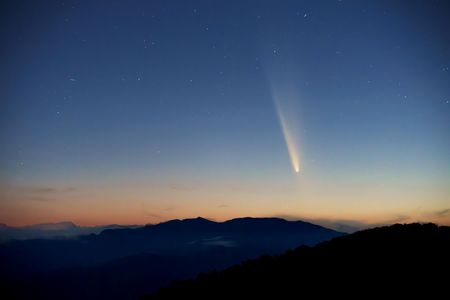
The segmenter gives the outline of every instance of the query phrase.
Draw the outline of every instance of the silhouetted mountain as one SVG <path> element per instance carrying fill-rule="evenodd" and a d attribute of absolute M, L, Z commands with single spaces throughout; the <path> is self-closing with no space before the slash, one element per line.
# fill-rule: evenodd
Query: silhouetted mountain
<path fill-rule="evenodd" d="M 116 299 L 136 298 L 145 293 L 151 292 L 175 279 L 183 279 L 193 277 L 199 272 L 225 268 L 247 259 L 255 258 L 264 254 L 277 254 L 300 245 L 310 245 L 342 235 L 341 233 L 308 223 L 299 221 L 288 221 L 276 218 L 249 218 L 235 219 L 224 222 L 215 222 L 201 218 L 177 220 L 137 228 L 108 229 L 97 235 L 93 234 L 65 240 L 37 240 L 13 241 L 0 246 L 0 281 L 7 284 L 4 292 L 16 294 L 18 298 L 49 299 L 97 299 L 101 298 Z"/>
<path fill-rule="evenodd" d="M 71 238 L 82 235 L 93 234 L 97 234 L 107 229 L 130 228 L 136 228 L 136 225 L 114 225 L 116 224 L 97 226 L 79 226 L 72 222 L 68 221 L 53 223 L 47 223 L 31 225 L 19 227 L 12 227 L 5 224 L 0 224 L 0 242 L 6 242 L 12 240 L 41 239 L 56 239 Z"/>
<path fill-rule="evenodd" d="M 433 224 L 419 224 L 397 225 L 366 230 L 321 243 L 314 247 L 303 246 L 279 256 L 266 256 L 239 264 L 222 271 L 201 274 L 194 280 L 175 282 L 168 288 L 161 289 L 156 295 L 146 297 L 145 299 L 209 299 L 213 298 L 226 299 L 244 298 L 255 299 L 272 297 L 272 299 L 295 298 L 320 298 L 326 296 L 349 298 L 388 298 L 396 296 L 402 299 L 423 296 L 427 299 L 441 298 L 448 293 L 448 272 L 450 265 L 450 227 L 439 227 Z"/>
<path fill-rule="evenodd" d="M 62 221 L 64 222 L 52 223 L 44 223 L 27 226 L 23 227 L 23 229 L 40 230 L 52 231 L 53 230 L 72 230 L 78 227 L 77 225 L 72 222 L 68 221 Z"/>

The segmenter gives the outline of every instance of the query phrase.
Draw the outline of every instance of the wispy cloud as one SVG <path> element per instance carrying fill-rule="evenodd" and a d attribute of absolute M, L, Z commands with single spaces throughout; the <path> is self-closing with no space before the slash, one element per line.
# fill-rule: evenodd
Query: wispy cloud
<path fill-rule="evenodd" d="M 50 197 L 40 196 L 42 197 L 37 196 L 34 196 L 26 198 L 27 200 L 39 202 L 52 202 L 56 201 L 56 198 Z"/>
<path fill-rule="evenodd" d="M 161 219 L 164 217 L 160 215 L 159 214 L 151 213 L 150 213 L 145 214 L 149 217 L 156 219 Z"/>
<path fill-rule="evenodd" d="M 18 190 L 25 193 L 30 194 L 46 195 L 50 194 L 69 193 L 77 190 L 77 188 L 72 186 L 62 187 L 39 186 L 28 186 L 26 187 L 19 187 Z"/>
<path fill-rule="evenodd" d="M 176 183 L 169 183 L 165 185 L 168 189 L 178 191 L 189 191 L 194 190 L 194 187 L 189 185 L 185 185 Z"/>
<path fill-rule="evenodd" d="M 169 211 L 172 211 L 176 209 L 176 208 L 172 206 L 173 207 L 168 207 L 161 210 L 163 211 L 167 211 L 165 212 Z"/>
<path fill-rule="evenodd" d="M 432 214 L 438 217 L 443 217 L 450 216 L 450 208 L 446 208 L 448 209 L 438 210 L 440 211 L 436 211 Z"/>
<path fill-rule="evenodd" d="M 18 199 L 30 201 L 47 202 L 51 202 L 64 197 L 71 196 L 70 194 L 77 191 L 79 189 L 74 186 L 45 186 L 31 185 L 27 186 L 5 185 L 0 187 L 0 192 L 4 198 L 13 199 Z"/>

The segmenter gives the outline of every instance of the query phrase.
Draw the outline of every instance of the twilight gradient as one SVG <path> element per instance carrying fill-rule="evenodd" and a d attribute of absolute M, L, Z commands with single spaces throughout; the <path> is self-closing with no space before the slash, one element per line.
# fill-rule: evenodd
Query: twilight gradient
<path fill-rule="evenodd" d="M 242 216 L 287 216 L 311 219 L 352 220 L 368 223 L 404 221 L 431 221 L 450 225 L 450 6 L 448 1 L 59 1 L 19 1 L 1 2 L 0 51 L 0 144 L 0 222 L 15 225 L 64 220 L 85 224 L 160 222 L 167 219 L 200 216 L 220 220 Z M 293 172 L 297 163 L 300 173 Z"/>

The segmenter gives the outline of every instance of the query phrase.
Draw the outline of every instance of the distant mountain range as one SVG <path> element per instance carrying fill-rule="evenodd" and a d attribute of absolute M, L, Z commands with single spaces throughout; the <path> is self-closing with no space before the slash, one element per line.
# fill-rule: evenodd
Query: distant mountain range
<path fill-rule="evenodd" d="M 118 229 L 143 227 L 143 225 L 124 225 L 112 224 L 96 226 L 80 226 L 70 221 L 64 221 L 62 222 L 37 224 L 18 227 L 9 226 L 5 224 L 0 223 L 0 244 L 12 240 L 43 239 L 64 239 L 76 237 L 83 235 L 98 234 L 107 229 Z M 351 233 L 371 227 L 382 226 L 383 224 L 370 225 L 361 223 L 354 221 L 334 221 L 322 219 L 318 219 L 316 220 L 306 220 L 306 222 L 315 224 L 337 231 L 347 233 Z M 298 220 L 298 218 L 287 217 L 288 220 Z M 285 219 L 285 217 L 281 216 L 279 217 Z"/>
<path fill-rule="evenodd" d="M 143 294 L 153 292 L 175 280 L 191 278 L 200 272 L 223 269 L 239 262 L 266 254 L 278 254 L 301 245 L 313 245 L 345 234 L 303 221 L 288 221 L 278 218 L 245 218 L 235 219 L 224 222 L 215 222 L 202 218 L 174 220 L 158 224 L 135 228 L 107 229 L 98 234 L 84 235 L 68 239 L 53 239 L 15 240 L 0 245 L 0 281 L 4 286 L 0 291 L 5 295 L 2 299 L 14 298 L 19 299 L 137 299 Z M 75 225 L 63 223 L 55 227 L 66 229 Z"/>
<path fill-rule="evenodd" d="M 372 298 L 376 299 L 393 298 L 406 299 L 410 298 L 443 299 L 448 292 L 450 261 L 450 227 L 439 227 L 433 224 L 418 224 L 398 225 L 366 230 L 321 243 L 314 247 L 303 246 L 279 256 L 263 256 L 258 259 L 245 262 L 219 272 L 215 271 L 199 275 L 196 279 L 173 283 L 169 288 L 161 289 L 157 294 L 143 298 L 144 300 L 181 299 L 304 299 L 338 298 L 349 299 L 359 299 Z"/>
<path fill-rule="evenodd" d="M 64 222 L 50 223 L 45 223 L 26 226 L 18 227 L 12 227 L 5 224 L 0 224 L 0 243 L 12 240 L 39 239 L 47 239 L 68 238 L 90 234 L 97 234 L 106 229 L 131 228 L 140 227 L 136 225 L 116 225 L 116 224 L 97 226 L 79 226 L 74 223 L 69 221 Z"/>

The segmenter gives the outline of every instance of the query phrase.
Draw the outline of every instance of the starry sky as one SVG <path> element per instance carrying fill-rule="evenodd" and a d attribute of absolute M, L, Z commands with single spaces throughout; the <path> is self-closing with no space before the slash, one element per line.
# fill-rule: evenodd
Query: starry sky
<path fill-rule="evenodd" d="M 446 1 L 190 1 L 181 0 L 165 1 L 50 1 L 1 1 L 0 36 L 0 222 L 15 225 L 70 220 L 82 225 L 155 223 L 170 219 L 201 216 L 217 220 L 246 216 L 277 216 L 313 220 L 349 220 L 366 223 L 429 221 L 450 225 L 450 3 Z"/>

